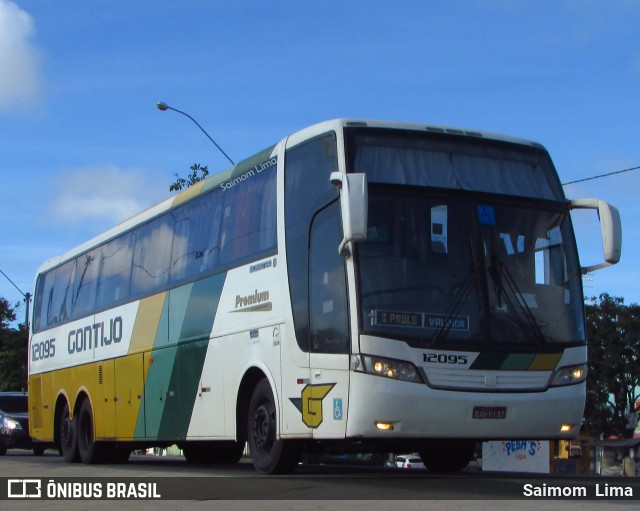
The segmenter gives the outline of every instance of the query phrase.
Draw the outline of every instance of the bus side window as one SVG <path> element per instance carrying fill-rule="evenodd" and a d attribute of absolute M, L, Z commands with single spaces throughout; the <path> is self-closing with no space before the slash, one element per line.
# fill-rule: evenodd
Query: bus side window
<path fill-rule="evenodd" d="M 70 318 L 72 311 L 73 282 L 75 266 L 75 261 L 72 260 L 59 267 L 55 271 L 55 280 L 53 286 L 53 292 L 51 300 L 51 307 L 49 311 L 48 324 L 54 324 L 61 323 L 66 321 Z"/>
<path fill-rule="evenodd" d="M 133 248 L 133 237 L 130 232 L 111 241 L 104 246 L 102 250 L 100 275 L 98 283 L 97 308 L 110 307 L 127 299 L 129 289 Z"/>
<path fill-rule="evenodd" d="M 73 296 L 73 318 L 81 317 L 92 312 L 95 306 L 95 301 L 99 266 L 100 262 L 101 249 L 98 248 L 81 256 L 77 259 L 76 273 L 74 281 Z"/>
<path fill-rule="evenodd" d="M 315 217 L 311 230 L 311 237 L 309 261 L 309 298 L 311 351 L 318 353 L 349 353 L 348 307 L 346 285 L 346 278 L 344 258 L 339 255 L 336 249 L 342 238 L 342 232 L 338 202 L 335 202 Z"/>
<path fill-rule="evenodd" d="M 145 225 L 137 231 L 133 261 L 133 270 L 131 280 L 131 295 L 134 296 L 160 290 L 167 284 L 169 277 L 171 249 L 173 237 L 174 219 L 172 215 L 165 215 Z"/>
<path fill-rule="evenodd" d="M 308 282 L 310 270 L 309 263 L 309 235 L 310 225 L 315 213 L 338 197 L 338 192 L 329 179 L 330 174 L 338 168 L 336 141 L 335 132 L 330 132 L 287 150 L 285 168 L 285 208 L 287 267 L 289 275 L 289 284 L 296 339 L 301 350 L 308 352 L 310 348 L 309 337 L 309 293 Z M 333 249 L 337 252 L 340 239 Z"/>
<path fill-rule="evenodd" d="M 222 206 L 222 201 L 214 191 L 186 205 L 175 212 L 175 224 L 171 263 L 171 281 L 176 282 L 191 278 L 196 275 L 212 270 L 218 265 L 220 248 L 219 244 Z"/>

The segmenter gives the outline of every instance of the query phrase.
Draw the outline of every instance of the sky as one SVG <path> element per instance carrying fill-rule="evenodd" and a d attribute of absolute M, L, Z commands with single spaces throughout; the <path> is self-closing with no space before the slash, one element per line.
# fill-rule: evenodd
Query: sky
<path fill-rule="evenodd" d="M 0 295 L 16 305 L 19 322 L 25 317 L 22 293 L 32 292 L 37 269 L 46 259 L 61 254 L 166 197 L 176 173 L 184 177 L 196 162 L 215 172 L 227 168 L 227 160 L 189 119 L 172 111 L 160 112 L 154 105 L 160 100 L 193 116 L 235 162 L 250 156 L 293 132 L 323 120 L 346 117 L 405 121 L 500 133 L 538 141 L 550 151 L 562 183 L 640 165 L 640 0 L 455 0 L 338 1 L 304 2 L 277 0 L 193 0 L 175 1 L 73 0 L 54 2 L 35 0 L 0 0 L 0 268 L 22 292 L 0 274 Z M 640 242 L 636 223 L 640 217 L 640 170 L 566 186 L 568 198 L 598 197 L 619 207 L 623 226 L 623 258 L 618 265 L 595 272 L 584 279 L 586 297 L 605 293 L 624 298 L 625 303 L 640 303 Z M 599 227 L 594 213 L 582 212 L 573 216 L 583 266 L 602 261 Z"/>

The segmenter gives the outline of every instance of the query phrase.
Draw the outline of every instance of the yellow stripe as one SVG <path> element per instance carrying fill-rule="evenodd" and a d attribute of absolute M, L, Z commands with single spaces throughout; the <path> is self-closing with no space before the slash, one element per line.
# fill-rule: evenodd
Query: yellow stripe
<path fill-rule="evenodd" d="M 172 203 L 172 208 L 187 201 L 198 195 L 201 191 L 204 185 L 204 180 L 202 180 L 197 183 L 191 186 L 177 195 Z"/>
<path fill-rule="evenodd" d="M 533 361 L 529 367 L 529 370 L 538 371 L 550 371 L 555 369 L 557 365 L 561 358 L 562 354 L 538 354 Z"/>
<path fill-rule="evenodd" d="M 156 337 L 162 311 L 167 292 L 163 292 L 141 300 L 136 317 L 133 329 L 131 341 L 128 352 L 129 354 L 141 351 L 150 350 L 153 346 Z"/>

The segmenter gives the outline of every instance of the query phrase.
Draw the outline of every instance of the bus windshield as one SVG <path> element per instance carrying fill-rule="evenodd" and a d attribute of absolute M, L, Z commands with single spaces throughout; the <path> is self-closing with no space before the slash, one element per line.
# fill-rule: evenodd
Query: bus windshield
<path fill-rule="evenodd" d="M 581 302 L 580 274 L 567 216 L 562 212 L 466 201 L 448 198 L 424 197 L 387 193 L 371 193 L 369 207 L 369 236 L 367 242 L 358 244 L 357 261 L 364 332 L 424 342 L 433 347 L 483 343 L 542 346 L 585 342 Z"/>
<path fill-rule="evenodd" d="M 369 225 L 367 242 L 359 243 L 356 256 L 363 333 L 401 339 L 424 346 L 470 349 L 488 345 L 544 349 L 585 342 L 580 270 L 569 218 L 564 206 L 564 196 L 549 158 L 544 150 L 511 144 L 482 143 L 462 137 L 434 139 L 427 134 L 404 132 L 387 133 L 383 130 L 353 130 L 347 137 L 350 170 L 367 173 L 369 181 Z"/>

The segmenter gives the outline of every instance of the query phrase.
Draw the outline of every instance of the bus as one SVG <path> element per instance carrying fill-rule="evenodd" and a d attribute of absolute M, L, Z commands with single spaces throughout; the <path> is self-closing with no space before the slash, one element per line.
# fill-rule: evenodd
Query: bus
<path fill-rule="evenodd" d="M 29 350 L 30 435 L 37 440 L 55 443 L 67 462 L 126 462 L 132 450 L 176 444 L 190 463 L 236 463 L 247 443 L 253 466 L 263 474 L 294 471 L 303 452 L 418 452 L 430 471 L 459 471 L 468 464 L 476 442 L 492 439 L 564 439 L 578 435 L 585 405 L 587 356 L 581 275 L 620 260 L 621 230 L 618 210 L 599 199 L 567 200 L 547 150 L 538 143 L 489 133 L 406 123 L 343 119 L 313 125 L 154 206 L 88 242 L 41 265 L 36 278 Z M 583 268 L 579 262 L 570 213 L 574 208 L 598 210 L 604 262 Z"/>

